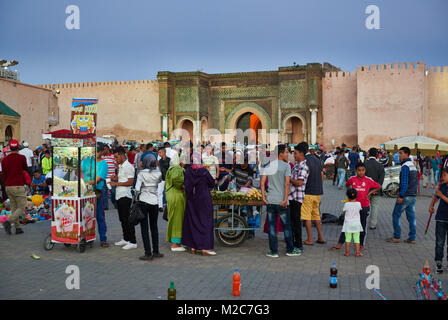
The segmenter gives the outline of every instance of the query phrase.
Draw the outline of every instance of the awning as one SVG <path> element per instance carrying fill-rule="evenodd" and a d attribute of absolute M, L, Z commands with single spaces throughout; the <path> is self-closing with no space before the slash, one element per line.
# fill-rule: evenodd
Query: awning
<path fill-rule="evenodd" d="M 434 139 L 424 136 L 409 136 L 389 141 L 385 143 L 385 149 L 389 151 L 393 151 L 398 152 L 399 149 L 403 147 L 407 147 L 411 150 L 411 154 L 416 155 L 418 151 L 422 156 L 431 156 L 436 155 L 438 151 L 442 155 L 448 154 L 448 143 L 447 143 Z"/>

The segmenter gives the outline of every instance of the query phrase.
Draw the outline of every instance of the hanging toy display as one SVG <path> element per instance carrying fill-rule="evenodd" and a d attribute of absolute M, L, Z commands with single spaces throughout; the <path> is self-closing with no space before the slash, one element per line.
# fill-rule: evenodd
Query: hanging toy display
<path fill-rule="evenodd" d="M 416 294 L 418 300 L 431 300 L 431 292 L 436 296 L 438 300 L 448 300 L 448 296 L 443 290 L 442 285 L 442 281 L 436 279 L 432 276 L 428 261 L 427 260 L 423 268 L 423 272 L 419 274 L 420 279 L 416 283 L 414 287 Z"/>

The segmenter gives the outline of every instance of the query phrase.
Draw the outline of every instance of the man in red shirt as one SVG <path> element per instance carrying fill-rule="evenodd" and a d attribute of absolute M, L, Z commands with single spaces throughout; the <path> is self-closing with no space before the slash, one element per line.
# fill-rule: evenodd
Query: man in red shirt
<path fill-rule="evenodd" d="M 105 150 L 106 148 L 106 154 L 102 156 L 102 159 L 106 161 L 108 165 L 108 172 L 106 180 L 107 179 L 111 179 L 116 173 L 116 168 L 117 166 L 114 155 L 111 152 L 109 145 L 106 145 Z M 117 188 L 111 188 L 113 189 L 107 191 L 106 196 L 104 200 L 104 210 L 109 210 L 109 200 L 110 198 L 115 208 L 117 208 L 117 206 L 115 198 L 115 189 Z"/>
<path fill-rule="evenodd" d="M 11 212 L 12 213 L 8 220 L 3 223 L 4 228 L 7 234 L 11 235 L 11 225 L 14 224 L 16 229 L 16 234 L 20 234 L 24 232 L 20 227 L 19 217 L 23 214 L 26 204 L 26 193 L 24 185 L 25 185 L 24 172 L 28 170 L 26 157 L 18 153 L 18 149 L 19 145 L 17 140 L 10 140 L 9 144 L 10 152 L 1 162 L 3 179 L 5 180 L 6 190 L 10 200 Z"/>
<path fill-rule="evenodd" d="M 357 196 L 356 200 L 361 203 L 362 209 L 360 213 L 361 223 L 363 230 L 360 236 L 360 250 L 365 250 L 364 243 L 366 232 L 367 216 L 368 218 L 370 207 L 370 202 L 369 197 L 374 193 L 378 191 L 381 186 L 371 178 L 365 176 L 366 169 L 364 163 L 360 162 L 355 166 L 356 172 L 356 176 L 352 176 L 346 183 L 346 188 L 354 188 L 357 192 Z M 342 232 L 337 245 L 332 248 L 334 250 L 340 249 L 345 241 L 345 236 Z"/>

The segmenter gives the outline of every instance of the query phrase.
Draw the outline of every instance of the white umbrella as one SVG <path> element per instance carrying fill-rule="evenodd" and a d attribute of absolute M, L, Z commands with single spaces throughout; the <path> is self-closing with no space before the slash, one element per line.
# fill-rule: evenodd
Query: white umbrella
<path fill-rule="evenodd" d="M 389 151 L 396 151 L 403 147 L 407 147 L 411 150 L 411 154 L 416 155 L 418 151 L 424 156 L 436 155 L 438 151 L 442 155 L 448 154 L 448 144 L 444 142 L 424 136 L 409 136 L 389 141 L 385 143 L 385 149 Z"/>

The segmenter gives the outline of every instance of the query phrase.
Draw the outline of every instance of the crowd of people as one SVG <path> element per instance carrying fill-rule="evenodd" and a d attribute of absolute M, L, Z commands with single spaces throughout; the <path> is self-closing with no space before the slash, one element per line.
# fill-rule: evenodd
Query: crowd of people
<path fill-rule="evenodd" d="M 193 148 L 193 143 L 177 144 L 174 148 L 167 142 L 157 148 L 151 143 L 129 148 L 115 143 L 110 146 L 103 143 L 97 143 L 96 176 L 83 177 L 85 183 L 95 185 L 97 196 L 97 224 L 102 247 L 108 247 L 106 221 L 104 211 L 109 209 L 109 198 L 117 211 L 122 230 L 122 239 L 114 244 L 126 250 L 137 249 L 135 226 L 129 223 L 129 215 L 133 202 L 138 202 L 145 217 L 140 223 L 144 252 L 140 259 L 147 261 L 164 256 L 159 249 L 158 216 L 162 213 L 168 222 L 165 240 L 169 243 L 173 252 L 189 251 L 209 256 L 217 255 L 214 249 L 214 222 L 211 190 L 235 190 L 254 186 L 260 189 L 267 213 L 266 221 L 269 244 L 268 257 L 275 258 L 279 257 L 277 234 L 280 230 L 284 232 L 287 256 L 299 256 L 303 253 L 304 245 L 325 244 L 322 228 L 320 205 L 323 194 L 323 182 L 326 176 L 339 189 L 347 188 L 347 199 L 343 209 L 344 222 L 338 242 L 332 249 L 339 250 L 345 244 L 345 256 L 350 255 L 350 241 L 354 240 L 356 257 L 361 257 L 366 249 L 367 224 L 370 219 L 370 230 L 376 230 L 378 220 L 378 204 L 387 166 L 400 165 L 400 188 L 392 215 L 393 235 L 387 242 L 396 243 L 401 241 L 400 217 L 404 211 L 409 224 L 409 233 L 404 242 L 415 244 L 416 238 L 415 207 L 418 185 L 422 178 L 424 187 L 431 185 L 437 191 L 429 209 L 433 214 L 436 202 L 440 200 L 436 218 L 436 254 L 437 270 L 441 272 L 444 244 L 448 230 L 448 159 L 437 156 L 431 157 L 411 156 L 411 151 L 406 147 L 400 148 L 396 155 L 375 147 L 363 152 L 357 145 L 350 149 L 343 145 L 329 152 L 311 146 L 305 141 L 296 145 L 278 144 L 271 153 L 266 145 L 253 148 L 228 148 L 225 142 L 218 146 L 207 144 Z M 29 192 L 48 193 L 51 183 L 47 176 L 51 170 L 51 148 L 44 144 L 33 152 L 25 141 L 21 147 L 15 139 L 2 151 L 2 194 L 9 197 L 14 214 L 3 224 L 7 233 L 11 234 L 11 225 L 16 225 L 16 233 L 23 233 L 17 218 L 23 209 L 26 196 L 24 172 L 33 176 Z M 245 206 L 243 213 L 252 218 L 255 207 Z M 317 239 L 313 240 L 312 223 L 316 227 Z M 302 241 L 302 222 L 305 227 L 306 239 Z"/>

